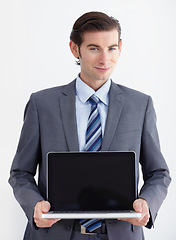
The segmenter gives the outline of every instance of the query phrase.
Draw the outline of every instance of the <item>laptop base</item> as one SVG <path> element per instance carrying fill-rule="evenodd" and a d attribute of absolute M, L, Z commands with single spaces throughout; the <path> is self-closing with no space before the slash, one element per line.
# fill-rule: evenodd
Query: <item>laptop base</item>
<path fill-rule="evenodd" d="M 94 218 L 101 219 L 110 219 L 127 218 L 139 218 L 141 217 L 141 213 L 138 213 L 134 211 L 129 211 L 123 211 L 105 212 L 99 213 L 101 212 L 95 213 L 97 212 L 67 212 L 51 211 L 47 213 L 42 214 L 42 218 L 47 219 L 90 219 Z"/>

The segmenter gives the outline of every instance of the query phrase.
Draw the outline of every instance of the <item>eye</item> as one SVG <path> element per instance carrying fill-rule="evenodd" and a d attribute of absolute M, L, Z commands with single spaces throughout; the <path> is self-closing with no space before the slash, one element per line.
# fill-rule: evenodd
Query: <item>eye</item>
<path fill-rule="evenodd" d="M 116 48 L 113 47 L 109 48 L 109 51 L 116 51 L 118 49 Z"/>
<path fill-rule="evenodd" d="M 98 51 L 99 49 L 95 47 L 90 48 L 91 51 Z"/>

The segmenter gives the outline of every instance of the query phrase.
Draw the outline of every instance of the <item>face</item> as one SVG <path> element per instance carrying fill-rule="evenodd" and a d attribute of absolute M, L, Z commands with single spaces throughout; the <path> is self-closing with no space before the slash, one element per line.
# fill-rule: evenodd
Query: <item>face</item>
<path fill-rule="evenodd" d="M 115 29 L 110 31 L 94 32 L 86 32 L 83 37 L 83 41 L 79 52 L 78 46 L 71 42 L 70 43 L 70 47 L 74 56 L 80 60 L 81 72 L 80 76 L 83 81 L 95 90 L 102 86 L 108 79 L 112 73 L 115 67 L 120 55 L 121 49 L 121 41 L 119 47 L 118 43 L 118 31 Z"/>

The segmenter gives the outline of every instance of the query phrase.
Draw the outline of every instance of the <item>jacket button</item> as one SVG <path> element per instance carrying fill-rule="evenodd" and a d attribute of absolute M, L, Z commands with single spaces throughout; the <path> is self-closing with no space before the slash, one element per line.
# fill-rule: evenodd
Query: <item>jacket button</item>
<path fill-rule="evenodd" d="M 72 228 L 68 225 L 65 226 L 66 231 L 70 231 L 71 229 Z"/>

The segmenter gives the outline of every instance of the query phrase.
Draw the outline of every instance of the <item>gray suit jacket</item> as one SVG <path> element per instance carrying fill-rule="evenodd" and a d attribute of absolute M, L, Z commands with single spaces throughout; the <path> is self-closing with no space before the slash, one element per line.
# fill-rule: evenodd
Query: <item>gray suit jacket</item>
<path fill-rule="evenodd" d="M 28 219 L 28 225 L 26 230 L 24 240 L 31 240 L 57 239 L 65 240 L 69 240 L 71 235 L 74 220 L 62 220 L 53 225 L 51 228 L 37 228 L 33 220 L 33 215 L 34 207 L 37 202 L 46 198 L 46 154 L 50 151 L 79 151 L 79 146 L 77 133 L 75 103 L 75 80 L 67 85 L 45 90 L 32 94 L 30 100 L 27 105 L 25 111 L 24 123 L 17 151 L 11 167 L 11 173 L 9 181 L 14 191 L 14 194 L 24 211 Z M 110 90 L 110 97 L 108 114 L 102 146 L 102 151 L 135 151 L 137 156 L 137 162 L 141 164 L 143 174 L 144 184 L 138 196 L 145 199 L 149 205 L 151 214 L 150 221 L 147 227 L 152 227 L 158 211 L 167 193 L 167 189 L 171 180 L 169 175 L 169 171 L 165 161 L 160 151 L 158 135 L 155 122 L 156 118 L 151 98 L 144 94 L 117 84 L 112 82 Z M 107 220 L 106 222 L 109 240 L 113 240 L 117 239 L 122 240 L 139 240 L 144 239 L 143 234 L 142 227 L 132 226 L 130 223 L 116 220 Z M 38 164 L 39 168 L 38 183 L 36 184 L 34 178 Z M 139 178 L 138 168 L 137 170 L 137 183 Z"/>

